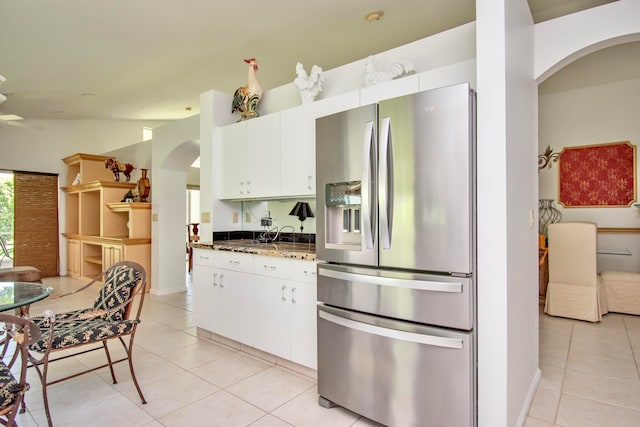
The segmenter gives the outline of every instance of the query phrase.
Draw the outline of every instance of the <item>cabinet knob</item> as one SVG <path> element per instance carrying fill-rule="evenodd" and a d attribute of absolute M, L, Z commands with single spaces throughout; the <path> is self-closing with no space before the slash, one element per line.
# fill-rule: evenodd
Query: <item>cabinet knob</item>
<path fill-rule="evenodd" d="M 216 279 L 218 275 L 218 273 L 214 273 L 213 276 L 213 286 L 216 287 L 218 286 L 216 280 Z"/>
<path fill-rule="evenodd" d="M 291 291 L 291 299 L 292 303 L 296 303 L 295 293 L 296 289 L 294 286 Z"/>
<path fill-rule="evenodd" d="M 224 274 L 220 274 L 219 283 L 220 288 L 224 288 L 223 277 L 224 279 Z"/>
<path fill-rule="evenodd" d="M 282 285 L 281 290 L 282 290 L 282 294 L 281 299 L 283 302 L 286 302 L 287 298 L 286 300 L 285 290 L 286 292 L 286 286 L 284 285 Z"/>

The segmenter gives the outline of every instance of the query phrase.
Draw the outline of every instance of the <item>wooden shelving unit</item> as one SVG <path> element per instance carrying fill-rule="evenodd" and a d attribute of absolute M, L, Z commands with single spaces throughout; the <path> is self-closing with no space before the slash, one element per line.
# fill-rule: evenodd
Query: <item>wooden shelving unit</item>
<path fill-rule="evenodd" d="M 121 202 L 126 192 L 135 188 L 137 183 L 129 182 L 115 182 L 111 171 L 105 168 L 105 156 L 77 153 L 62 160 L 68 165 L 67 184 L 60 189 L 65 193 L 66 216 L 64 236 L 67 240 L 67 276 L 90 280 L 114 263 L 123 260 L 139 262 L 147 272 L 147 279 L 150 284 L 151 230 L 151 204 L 136 202 L 129 203 Z"/>

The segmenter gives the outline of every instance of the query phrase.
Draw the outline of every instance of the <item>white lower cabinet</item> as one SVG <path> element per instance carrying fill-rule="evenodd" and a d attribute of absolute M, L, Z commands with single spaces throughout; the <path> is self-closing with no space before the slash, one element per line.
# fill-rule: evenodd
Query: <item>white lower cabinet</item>
<path fill-rule="evenodd" d="M 277 356 L 311 368 L 316 369 L 316 262 L 264 256 L 195 249 L 193 273 L 193 308 L 195 325 L 215 333 Z"/>
<path fill-rule="evenodd" d="M 224 253 L 220 258 L 214 251 L 200 250 L 194 250 L 193 287 L 193 301 L 194 321 L 195 325 L 233 340 L 251 345 L 252 339 L 252 316 L 253 294 L 252 274 L 234 270 L 234 266 L 241 268 L 243 263 L 252 255 L 237 254 L 237 257 L 230 258 Z M 210 265 L 223 264 L 229 268 L 218 268 Z"/>
<path fill-rule="evenodd" d="M 298 261 L 293 265 L 292 272 L 292 305 L 291 340 L 291 359 L 302 365 L 317 369 L 317 316 L 316 312 L 317 302 L 316 277 L 316 262 L 306 261 Z M 312 335 L 308 331 L 313 331 Z"/>
<path fill-rule="evenodd" d="M 259 256 L 254 257 L 254 286 L 256 306 L 254 312 L 254 343 L 257 348 L 314 369 L 316 368 L 316 283 L 315 276 L 316 262 Z"/>

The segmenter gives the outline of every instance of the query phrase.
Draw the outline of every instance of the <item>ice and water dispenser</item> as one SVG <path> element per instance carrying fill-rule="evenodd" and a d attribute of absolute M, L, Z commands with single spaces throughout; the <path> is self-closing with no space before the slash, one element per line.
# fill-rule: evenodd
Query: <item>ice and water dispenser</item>
<path fill-rule="evenodd" d="M 327 183 L 325 189 L 326 234 L 325 246 L 329 247 L 349 249 L 361 248 L 361 234 L 362 221 L 361 214 L 362 192 L 361 181 L 349 181 L 351 182 Z"/>

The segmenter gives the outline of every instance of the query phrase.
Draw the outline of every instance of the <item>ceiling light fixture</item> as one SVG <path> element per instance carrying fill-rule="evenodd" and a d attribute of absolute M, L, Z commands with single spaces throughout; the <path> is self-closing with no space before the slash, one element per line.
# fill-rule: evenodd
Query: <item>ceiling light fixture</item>
<path fill-rule="evenodd" d="M 373 21 L 377 21 L 381 19 L 384 14 L 384 12 L 382 11 L 375 11 L 370 13 L 365 16 L 365 20 L 370 22 Z"/>

